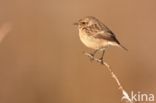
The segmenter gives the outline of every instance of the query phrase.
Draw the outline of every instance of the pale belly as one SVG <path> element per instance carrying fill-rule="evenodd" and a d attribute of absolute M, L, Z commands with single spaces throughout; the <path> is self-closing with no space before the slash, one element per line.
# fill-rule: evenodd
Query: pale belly
<path fill-rule="evenodd" d="M 108 42 L 105 40 L 101 39 L 97 39 L 93 37 L 89 36 L 88 36 L 84 34 L 79 33 L 80 39 L 83 43 L 85 45 L 89 48 L 95 49 L 99 49 L 104 48 L 108 46 Z"/>

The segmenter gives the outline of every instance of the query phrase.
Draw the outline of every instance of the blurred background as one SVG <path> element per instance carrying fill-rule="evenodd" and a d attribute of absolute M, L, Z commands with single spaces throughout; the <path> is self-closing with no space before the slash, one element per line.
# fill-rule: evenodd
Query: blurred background
<path fill-rule="evenodd" d="M 115 103 L 119 103 L 121 98 L 121 93 L 117 88 L 115 81 L 111 77 L 105 66 L 103 66 L 95 62 L 90 62 L 88 57 L 83 55 L 83 51 L 93 52 L 84 46 L 79 39 L 77 28 L 73 26 L 73 23 L 79 19 L 86 16 L 94 16 L 98 18 L 108 26 L 117 36 L 120 42 L 130 50 L 127 52 L 115 47 L 110 48 L 105 55 L 105 61 L 110 64 L 114 72 L 120 80 L 123 86 L 129 94 L 132 90 L 135 92 L 149 93 L 156 94 L 156 74 L 155 76 L 156 68 L 156 55 L 155 57 L 156 50 L 155 46 L 156 42 L 156 1 L 154 0 L 81 0 L 75 1 L 77 0 L 0 0 L 0 27 L 6 23 L 11 23 L 11 30 L 0 44 L 0 103 Z"/>

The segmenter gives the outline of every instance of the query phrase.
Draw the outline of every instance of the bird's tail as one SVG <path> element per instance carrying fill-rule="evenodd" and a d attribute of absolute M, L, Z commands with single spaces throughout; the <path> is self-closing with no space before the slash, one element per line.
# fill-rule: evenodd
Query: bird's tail
<path fill-rule="evenodd" d="M 128 51 L 128 49 L 121 44 L 118 44 L 120 45 L 118 46 L 126 51 Z"/>

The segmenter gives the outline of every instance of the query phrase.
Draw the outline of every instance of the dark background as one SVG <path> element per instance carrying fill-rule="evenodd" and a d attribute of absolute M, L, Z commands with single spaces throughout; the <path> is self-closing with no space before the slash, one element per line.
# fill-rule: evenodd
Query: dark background
<path fill-rule="evenodd" d="M 78 31 L 72 24 L 79 19 L 86 16 L 95 16 L 105 23 L 117 36 L 121 43 L 130 50 L 127 52 L 115 47 L 110 48 L 106 53 L 105 58 L 112 68 L 120 80 L 125 89 L 130 93 L 131 91 L 156 94 L 156 74 L 155 76 L 156 68 L 156 58 L 155 54 L 156 50 L 155 46 L 156 42 L 156 0 L 80 0 L 78 1 L 74 0 L 0 0 L 0 25 L 6 22 L 12 23 L 12 30 L 0 44 L 0 103 L 111 103 L 120 102 L 121 94 L 117 87 L 114 80 L 111 77 L 105 67 L 100 65 L 95 62 L 91 63 L 87 57 L 82 54 L 83 51 L 91 51 L 84 46 L 79 40 Z"/>

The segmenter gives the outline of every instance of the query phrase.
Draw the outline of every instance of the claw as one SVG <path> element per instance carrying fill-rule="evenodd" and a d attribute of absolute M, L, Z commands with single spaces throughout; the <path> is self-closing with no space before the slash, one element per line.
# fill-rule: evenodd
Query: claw
<path fill-rule="evenodd" d="M 105 64 L 104 63 L 103 59 L 99 59 L 101 64 Z"/>
<path fill-rule="evenodd" d="M 88 53 L 90 54 L 90 61 L 92 62 L 94 59 L 94 55 L 92 53 Z"/>
<path fill-rule="evenodd" d="M 102 56 L 101 58 L 99 58 L 101 64 L 104 64 L 104 61 Z"/>

